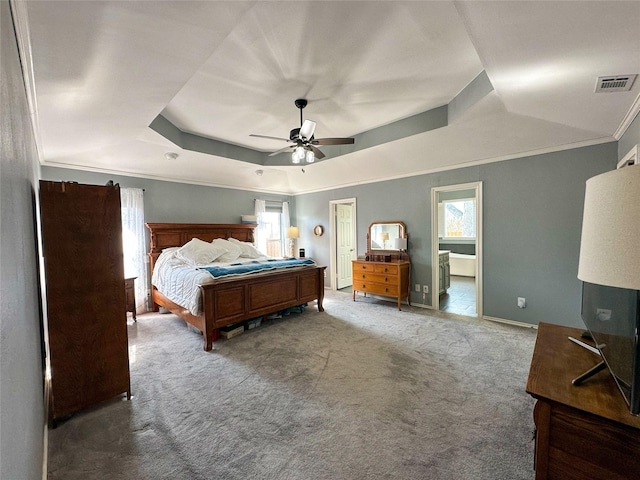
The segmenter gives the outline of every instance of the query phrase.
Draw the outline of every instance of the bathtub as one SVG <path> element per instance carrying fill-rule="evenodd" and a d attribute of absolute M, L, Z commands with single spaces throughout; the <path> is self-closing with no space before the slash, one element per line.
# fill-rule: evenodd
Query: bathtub
<path fill-rule="evenodd" d="M 476 256 L 467 254 L 449 253 L 450 271 L 450 275 L 458 276 L 475 277 L 476 275 Z"/>

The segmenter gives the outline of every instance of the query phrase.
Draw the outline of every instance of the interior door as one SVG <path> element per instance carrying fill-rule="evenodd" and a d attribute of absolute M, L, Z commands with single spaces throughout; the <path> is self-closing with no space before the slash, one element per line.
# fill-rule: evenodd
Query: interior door
<path fill-rule="evenodd" d="M 353 204 L 336 204 L 336 229 L 337 251 L 337 288 L 341 289 L 352 285 L 352 264 L 354 248 L 353 227 Z"/>

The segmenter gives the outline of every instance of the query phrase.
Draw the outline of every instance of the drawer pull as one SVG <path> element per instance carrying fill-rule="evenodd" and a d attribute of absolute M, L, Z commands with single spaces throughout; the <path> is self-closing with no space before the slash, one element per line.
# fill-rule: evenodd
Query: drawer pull
<path fill-rule="evenodd" d="M 364 274 L 363 273 L 362 278 L 366 278 L 366 275 Z"/>
<path fill-rule="evenodd" d="M 385 292 L 388 292 L 388 288 L 385 288 Z"/>
<path fill-rule="evenodd" d="M 385 282 L 388 282 L 388 278 L 386 276 L 385 278 Z"/>
<path fill-rule="evenodd" d="M 362 287 L 364 290 L 366 287 L 366 285 L 363 284 Z"/>

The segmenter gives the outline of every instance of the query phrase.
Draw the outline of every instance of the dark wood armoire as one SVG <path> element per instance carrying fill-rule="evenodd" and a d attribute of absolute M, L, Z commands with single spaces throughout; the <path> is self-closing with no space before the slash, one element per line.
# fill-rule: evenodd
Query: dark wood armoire
<path fill-rule="evenodd" d="M 119 186 L 102 186 L 63 182 L 40 181 L 40 200 L 42 243 L 45 273 L 46 297 L 46 316 L 51 374 L 51 389 L 49 418 L 54 421 L 125 392 L 130 399 L 130 384 L 122 244 L 122 231 Z"/>

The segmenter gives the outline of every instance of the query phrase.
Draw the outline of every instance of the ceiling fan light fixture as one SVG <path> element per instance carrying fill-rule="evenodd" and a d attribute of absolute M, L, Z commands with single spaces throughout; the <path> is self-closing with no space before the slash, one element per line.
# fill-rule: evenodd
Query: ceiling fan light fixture
<path fill-rule="evenodd" d="M 307 106 L 307 99 L 297 99 L 295 102 L 296 107 L 300 110 L 300 127 L 292 129 L 289 134 L 289 139 L 285 138 L 254 134 L 250 134 L 250 136 L 284 141 L 294 144 L 278 150 L 269 154 L 271 156 L 286 152 L 291 152 L 291 160 L 292 164 L 299 164 L 304 161 L 307 163 L 314 163 L 317 158 L 321 160 L 327 156 L 317 147 L 327 145 L 352 145 L 356 142 L 354 138 L 315 138 L 315 134 L 316 122 L 309 120 L 304 120 L 302 110 Z"/>
<path fill-rule="evenodd" d="M 308 150 L 305 157 L 307 163 L 313 163 L 315 160 L 315 155 L 313 151 L 312 150 Z"/>
<path fill-rule="evenodd" d="M 301 127 L 299 131 L 299 136 L 306 140 L 311 140 L 313 136 L 316 126 L 316 122 L 309 120 L 305 120 Z"/>
<path fill-rule="evenodd" d="M 305 151 L 304 147 L 300 146 L 299 146 L 293 151 L 292 156 L 292 163 L 297 164 L 301 163 L 301 162 L 305 157 Z"/>

